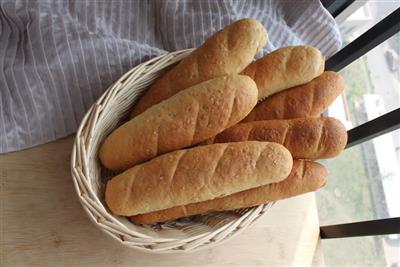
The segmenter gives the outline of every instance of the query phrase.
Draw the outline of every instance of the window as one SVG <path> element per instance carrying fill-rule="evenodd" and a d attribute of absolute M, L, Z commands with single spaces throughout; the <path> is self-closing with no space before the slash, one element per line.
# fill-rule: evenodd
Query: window
<path fill-rule="evenodd" d="M 337 239 L 327 239 L 322 242 L 322 246 L 324 254 L 325 266 L 382 266 L 397 267 L 400 263 L 400 252 L 398 242 L 400 239 L 400 235 L 395 235 L 391 236 L 385 235 L 387 236 L 371 236 Z"/>
<path fill-rule="evenodd" d="M 400 1 L 396 0 L 364 0 L 362 1 L 356 1 L 338 15 L 335 19 L 338 24 L 342 36 L 343 42 L 343 46 L 345 46 L 354 40 L 384 18 L 397 9 L 400 5 Z"/>
<path fill-rule="evenodd" d="M 328 184 L 317 192 L 317 200 L 319 217 L 321 225 L 325 225 L 394 217 L 400 217 L 400 160 L 394 145 L 395 137 L 399 135 L 400 130 L 398 130 L 378 137 L 371 140 L 345 150 L 337 158 L 321 161 L 329 170 Z"/>
<path fill-rule="evenodd" d="M 322 245 L 326 265 L 331 266 L 355 265 L 360 266 L 372 265 L 377 266 L 400 266 L 400 202 L 400 129 L 400 49 L 400 0 L 374 1 L 361 1 L 321 0 L 337 20 L 344 42 L 344 47 L 327 62 L 328 69 L 338 70 L 346 82 L 345 92 L 332 104 L 326 115 L 340 119 L 345 125 L 351 138 L 350 146 L 338 158 L 320 161 L 329 169 L 328 184 L 317 193 L 317 202 L 321 228 Z"/>
<path fill-rule="evenodd" d="M 329 116 L 335 117 L 339 119 L 350 129 L 400 107 L 400 32 L 373 49 L 363 56 L 341 70 L 339 72 L 346 81 L 346 87 L 342 96 L 335 101 L 328 111 Z"/>

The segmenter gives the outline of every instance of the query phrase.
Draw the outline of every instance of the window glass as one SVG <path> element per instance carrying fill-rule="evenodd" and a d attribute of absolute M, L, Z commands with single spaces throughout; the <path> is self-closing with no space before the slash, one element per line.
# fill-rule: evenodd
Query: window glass
<path fill-rule="evenodd" d="M 336 22 L 337 22 L 343 39 L 343 47 L 357 38 L 373 26 L 398 8 L 400 7 L 400 1 L 396 0 L 384 0 L 376 1 L 357 0 L 352 4 L 345 10 L 335 18 Z"/>
<path fill-rule="evenodd" d="M 337 98 L 326 112 L 327 116 L 335 117 L 342 121 L 348 130 L 396 109 L 400 108 L 400 33 L 398 33 L 375 48 L 339 72 L 345 80 L 346 86 L 343 94 Z M 381 153 L 385 154 L 386 147 L 393 146 L 390 151 L 394 150 L 398 161 L 400 154 L 400 131 L 395 131 L 389 135 L 392 139 L 384 138 L 373 142 L 382 142 L 381 146 L 376 146 L 374 154 Z M 364 154 L 368 149 L 361 146 L 345 152 L 342 157 L 350 157 L 354 153 L 356 158 L 360 158 L 364 160 L 365 164 L 369 164 Z M 386 161 L 393 162 L 394 158 Z M 390 142 L 383 140 L 391 140 Z"/>
<path fill-rule="evenodd" d="M 391 235 L 389 236 L 371 236 L 350 238 L 330 239 L 326 239 L 322 241 L 322 246 L 325 264 L 327 266 L 383 266 L 396 267 L 400 266 L 400 235 Z"/>
<path fill-rule="evenodd" d="M 400 160 L 399 147 L 394 145 L 400 141 L 394 139 L 399 137 L 399 130 L 386 134 L 345 150 L 336 158 L 321 161 L 329 170 L 328 182 L 326 186 L 317 191 L 317 196 L 318 212 L 321 225 L 325 225 L 336 224 L 392 217 L 400 217 Z"/>
<path fill-rule="evenodd" d="M 316 193 L 317 197 L 318 212 L 321 225 L 337 224 L 400 216 L 400 130 L 396 130 L 346 150 L 336 158 L 321 161 L 329 170 L 328 184 Z M 332 104 L 326 115 L 340 119 L 348 129 L 355 127 L 400 107 L 400 34 L 399 32 L 339 72 L 345 78 L 346 86 L 344 93 Z M 400 266 L 400 235 L 329 239 L 323 240 L 322 244 L 326 266 L 387 266 L 396 267 Z M 400 0 L 368 1 L 361 1 L 357 0 L 335 18 L 338 24 L 343 40 L 343 47 L 353 41 L 381 20 L 400 7 Z"/>
<path fill-rule="evenodd" d="M 350 129 L 400 107 L 400 32 L 399 32 L 383 43 L 373 49 L 363 56 L 344 68 L 339 72 L 343 77 L 346 83 L 344 93 L 339 97 L 335 101 L 328 110 L 328 115 L 339 119 Z"/>

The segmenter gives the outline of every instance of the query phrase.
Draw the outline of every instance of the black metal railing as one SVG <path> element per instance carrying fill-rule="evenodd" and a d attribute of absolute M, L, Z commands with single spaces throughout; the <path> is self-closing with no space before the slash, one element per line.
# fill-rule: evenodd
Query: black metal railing
<path fill-rule="evenodd" d="M 400 7 L 370 29 L 327 60 L 326 65 L 327 70 L 339 71 L 372 49 L 400 31 Z M 324 226 L 320 226 L 320 236 L 322 239 L 333 238 L 339 238 L 360 236 L 375 235 L 400 234 L 400 217 L 383 219 Z M 369 121 L 354 128 L 348 131 L 348 143 L 346 148 L 360 144 L 371 139 L 400 128 L 400 107 L 373 120 Z M 322 3 L 335 18 L 355 1 L 353 0 L 321 0 Z"/>
<path fill-rule="evenodd" d="M 387 113 L 377 118 L 360 125 L 348 131 L 348 142 L 345 148 L 348 148 L 362 143 L 379 136 L 393 131 L 400 128 L 400 108 L 395 110 Z M 399 193 L 400 195 L 400 188 Z"/>
<path fill-rule="evenodd" d="M 356 1 L 354 0 L 321 0 L 322 3 L 327 10 L 331 13 L 333 17 L 335 17 L 341 13 L 348 7 L 353 3 Z"/>
<path fill-rule="evenodd" d="M 363 55 L 395 34 L 400 31 L 400 25 L 399 21 L 400 15 L 400 7 L 388 16 L 378 23 L 355 40 L 346 46 L 326 61 L 326 70 L 338 71 L 345 67 Z"/>
<path fill-rule="evenodd" d="M 396 233 L 400 233 L 400 217 L 398 218 L 389 218 L 377 220 L 366 221 L 334 225 L 326 226 L 322 226 L 320 234 L 321 238 L 333 238 L 356 237 L 362 236 L 381 235 L 387 235 Z"/>

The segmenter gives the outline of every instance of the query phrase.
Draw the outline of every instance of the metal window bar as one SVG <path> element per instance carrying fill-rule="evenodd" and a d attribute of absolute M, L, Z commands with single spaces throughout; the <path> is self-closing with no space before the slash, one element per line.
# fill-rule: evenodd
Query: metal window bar
<path fill-rule="evenodd" d="M 340 70 L 360 57 L 395 34 L 400 31 L 400 7 L 385 18 L 355 40 L 339 51 L 326 62 L 326 69 L 336 71 Z M 321 239 L 350 237 L 374 235 L 400 234 L 400 218 L 389 218 L 374 220 L 342 224 L 323 226 L 320 227 L 320 235 Z M 348 131 L 348 143 L 346 148 L 356 145 L 397 129 L 400 128 L 400 108 L 395 110 L 356 127 Z M 321 0 L 326 9 L 335 17 L 339 15 L 344 10 L 354 2 L 354 0 Z"/>
<path fill-rule="evenodd" d="M 359 37 L 355 40 L 346 46 L 326 61 L 326 70 L 338 71 L 345 67 L 363 55 L 395 34 L 400 31 L 400 7 L 393 12 L 374 26 Z"/>
<path fill-rule="evenodd" d="M 352 223 L 324 226 L 320 227 L 320 234 L 321 238 L 336 238 L 353 237 L 364 236 L 379 235 L 400 234 L 400 217 L 392 218 L 376 220 L 358 222 Z"/>
<path fill-rule="evenodd" d="M 354 0 L 321 0 L 322 3 L 325 8 L 330 12 L 333 17 L 335 17 L 345 10 L 348 7 L 353 3 L 356 1 Z"/>
<path fill-rule="evenodd" d="M 348 148 L 362 143 L 379 136 L 390 132 L 400 128 L 400 108 L 385 114 L 377 118 L 360 125 L 348 131 L 348 142 L 345 148 Z"/>

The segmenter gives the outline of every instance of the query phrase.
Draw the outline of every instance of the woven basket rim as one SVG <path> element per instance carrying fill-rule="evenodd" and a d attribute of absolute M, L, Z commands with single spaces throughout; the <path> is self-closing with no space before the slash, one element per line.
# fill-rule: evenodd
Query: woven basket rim
<path fill-rule="evenodd" d="M 107 118 L 107 109 L 118 96 L 123 92 L 133 93 L 136 86 L 149 84 L 161 71 L 178 62 L 188 55 L 194 49 L 186 49 L 167 53 L 151 59 L 136 66 L 124 74 L 101 95 L 90 108 L 82 119 L 76 134 L 72 150 L 70 165 L 73 183 L 79 200 L 86 214 L 96 227 L 100 229 L 110 237 L 118 241 L 122 244 L 140 251 L 151 253 L 171 253 L 197 251 L 201 249 L 209 248 L 226 241 L 237 235 L 262 216 L 274 203 L 270 203 L 247 209 L 241 216 L 211 231 L 196 235 L 190 235 L 183 238 L 159 238 L 146 233 L 154 233 L 148 228 L 137 226 L 133 224 L 129 227 L 120 221 L 120 217 L 112 215 L 108 210 L 94 190 L 90 181 L 92 176 L 89 161 L 98 159 L 90 153 L 92 144 L 96 138 L 96 125 Z"/>

